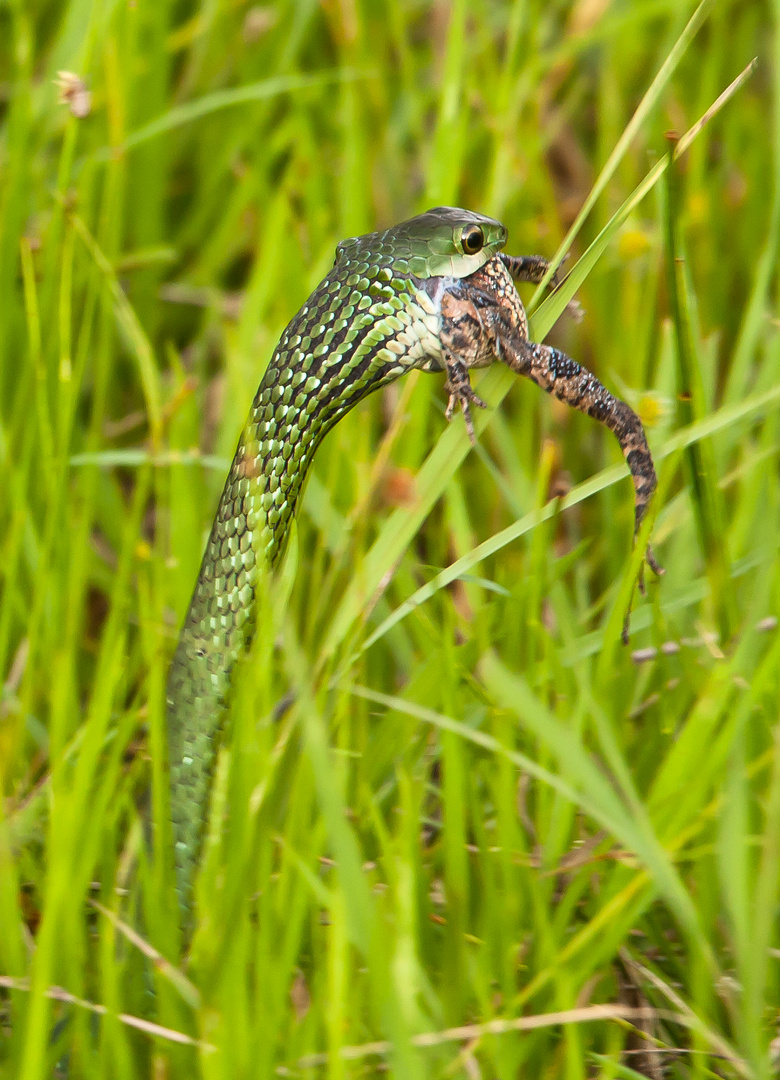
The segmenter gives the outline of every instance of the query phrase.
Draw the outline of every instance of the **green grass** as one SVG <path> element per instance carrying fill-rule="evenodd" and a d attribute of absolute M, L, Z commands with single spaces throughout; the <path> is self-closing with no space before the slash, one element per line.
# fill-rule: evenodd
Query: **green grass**
<path fill-rule="evenodd" d="M 780 1009 L 780 699 L 779 562 L 777 242 L 780 234 L 780 4 L 657 0 L 595 4 L 340 0 L 90 3 L 4 0 L 0 17 L 0 1074 L 13 1078 L 223 1078 L 392 1074 L 401 1077 L 770 1077 L 777 1068 Z M 201 917 L 188 962 L 176 955 L 164 764 L 164 677 L 229 460 L 261 373 L 283 328 L 329 266 L 337 240 L 440 203 L 463 205 L 502 218 L 514 253 L 571 254 L 567 288 L 547 300 L 527 292 L 534 328 L 590 367 L 643 416 L 661 475 L 652 542 L 667 574 L 636 599 L 628 650 L 618 639 L 640 552 L 631 553 L 632 490 L 610 434 L 494 366 L 476 384 L 492 408 L 476 417 L 480 445 L 471 452 L 460 417 L 446 427 L 441 379 L 415 374 L 357 408 L 320 448 L 285 567 L 262 601 L 262 629 L 240 671 L 217 775 L 198 891 Z M 669 131 L 687 132 L 756 55 L 759 64 L 671 164 Z M 52 81 L 62 69 L 84 75 L 93 94 L 90 116 L 72 117 Z M 587 317 L 553 325 L 575 287 Z"/>

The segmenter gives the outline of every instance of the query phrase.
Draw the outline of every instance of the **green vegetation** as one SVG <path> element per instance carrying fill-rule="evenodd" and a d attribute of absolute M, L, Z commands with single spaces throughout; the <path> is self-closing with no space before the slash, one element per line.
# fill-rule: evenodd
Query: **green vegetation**
<path fill-rule="evenodd" d="M 0 5 L 0 948 L 0 1073 L 11 1078 L 358 1076 L 389 1068 L 394 1077 L 769 1077 L 776 1067 L 780 976 L 780 661 L 778 557 L 780 399 L 776 275 L 780 219 L 780 0 L 705 3 L 686 33 L 695 5 L 666 0 L 561 3 L 544 0 L 285 0 L 255 8 L 244 0 L 5 0 Z M 535 336 L 548 333 L 574 287 L 587 315 L 579 326 L 563 317 L 552 336 L 643 415 L 662 479 L 652 540 L 667 575 L 635 600 L 630 648 L 620 645 L 620 627 L 641 552 L 630 553 L 633 493 L 610 434 L 494 366 L 475 385 L 494 408 L 476 417 L 480 445 L 471 452 L 460 416 L 447 428 L 441 379 L 414 374 L 355 409 L 320 448 L 283 575 L 264 598 L 261 630 L 241 671 L 218 770 L 199 891 L 201 919 L 188 963 L 179 962 L 172 894 L 164 755 L 164 676 L 226 469 L 264 364 L 287 321 L 326 271 L 337 240 L 445 202 L 499 216 L 509 227 L 511 252 L 553 255 L 587 198 L 571 251 L 569 288 L 533 308 Z M 757 54 L 758 66 L 669 169 L 666 154 Z M 57 72 L 82 75 L 91 93 L 58 104 Z"/>

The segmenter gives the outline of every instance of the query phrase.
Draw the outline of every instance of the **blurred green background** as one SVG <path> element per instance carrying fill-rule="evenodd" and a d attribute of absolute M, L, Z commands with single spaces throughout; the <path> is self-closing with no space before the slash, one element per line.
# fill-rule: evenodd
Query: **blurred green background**
<path fill-rule="evenodd" d="M 770 1077 L 779 1061 L 780 694 L 777 248 L 780 224 L 780 2 L 725 0 L 695 6 L 678 0 L 301 0 L 256 6 L 242 0 L 1 0 L 0 30 L 0 1069 L 6 1077 L 228 1077 L 392 1075 L 410 1077 Z M 586 318 L 557 322 L 550 339 L 592 370 L 643 417 L 662 477 L 653 544 L 667 574 L 636 601 L 629 649 L 618 642 L 630 588 L 631 489 L 611 435 L 495 367 L 475 383 L 491 405 L 472 453 L 459 416 L 447 428 L 441 379 L 415 373 L 357 407 L 322 444 L 300 511 L 296 539 L 240 680 L 219 765 L 199 891 L 201 921 L 189 960 L 179 968 L 168 860 L 163 701 L 165 674 L 230 458 L 260 376 L 283 328 L 329 267 L 339 238 L 385 226 L 438 203 L 464 206 L 504 220 L 511 253 L 553 255 L 576 220 L 568 263 Z M 665 174 L 665 155 L 755 56 L 756 69 Z M 527 289 L 538 337 L 564 308 L 561 294 L 539 307 Z M 282 716 L 275 706 L 291 692 L 299 704 Z"/>

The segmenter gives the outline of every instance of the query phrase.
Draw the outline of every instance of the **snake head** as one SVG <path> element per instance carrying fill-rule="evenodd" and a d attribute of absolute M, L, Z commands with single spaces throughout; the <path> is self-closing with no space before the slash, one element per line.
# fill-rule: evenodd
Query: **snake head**
<path fill-rule="evenodd" d="M 485 265 L 506 243 L 507 233 L 505 226 L 497 220 L 462 209 L 450 207 L 436 207 L 384 231 L 350 238 L 339 242 L 336 251 L 336 264 L 346 257 L 357 260 L 366 255 L 387 259 L 388 266 L 392 263 L 394 273 L 409 273 L 420 279 L 443 276 L 458 278 L 467 277 Z"/>

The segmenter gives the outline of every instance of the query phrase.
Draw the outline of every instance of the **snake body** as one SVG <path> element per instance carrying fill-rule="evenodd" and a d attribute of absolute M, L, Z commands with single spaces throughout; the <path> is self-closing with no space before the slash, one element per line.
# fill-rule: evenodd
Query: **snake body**
<path fill-rule="evenodd" d="M 539 281 L 548 267 L 544 259 L 506 256 L 502 252 L 507 233 L 501 222 L 463 210 L 442 206 L 386 230 L 341 241 L 333 267 L 285 329 L 257 391 L 223 491 L 169 673 L 167 692 L 167 727 L 177 895 L 186 919 L 191 916 L 194 876 L 198 861 L 217 745 L 234 665 L 254 631 L 255 594 L 260 576 L 279 561 L 307 472 L 323 436 L 362 398 L 411 369 L 447 372 L 448 415 L 459 402 L 473 440 L 469 404 L 483 405 L 470 388 L 468 370 L 500 359 L 562 399 L 606 423 L 619 439 L 634 478 L 637 525 L 655 486 L 655 472 L 642 428 L 633 411 L 616 399 L 588 372 L 558 350 L 528 342 L 526 317 L 512 280 Z"/>

